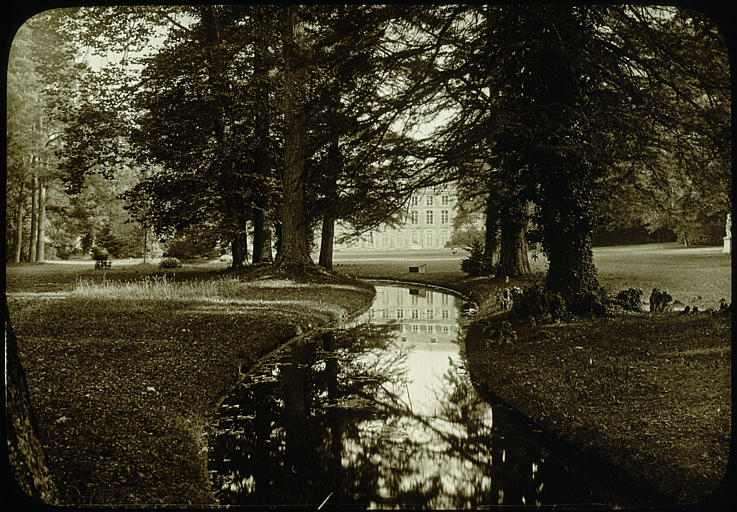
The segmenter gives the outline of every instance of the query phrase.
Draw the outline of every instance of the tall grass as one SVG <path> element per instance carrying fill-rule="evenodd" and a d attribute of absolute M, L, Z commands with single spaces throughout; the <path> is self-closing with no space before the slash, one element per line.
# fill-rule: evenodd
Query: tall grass
<path fill-rule="evenodd" d="M 125 282 L 114 280 L 94 281 L 90 279 L 78 279 L 70 295 L 83 298 L 145 300 L 203 300 L 221 298 L 233 298 L 243 296 L 244 283 L 234 278 L 228 278 L 208 280 L 196 280 L 179 282 L 169 279 L 165 276 L 145 276 L 140 280 L 129 282 Z"/>

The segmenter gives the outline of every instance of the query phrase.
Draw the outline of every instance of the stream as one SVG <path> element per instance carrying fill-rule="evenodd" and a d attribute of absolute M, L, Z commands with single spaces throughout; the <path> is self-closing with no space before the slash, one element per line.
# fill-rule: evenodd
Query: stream
<path fill-rule="evenodd" d="M 286 345 L 252 371 L 218 409 L 215 438 L 210 440 L 209 469 L 216 496 L 222 505 L 295 505 L 321 509 L 342 508 L 422 508 L 441 509 L 507 505 L 586 504 L 586 508 L 610 508 L 624 504 L 621 496 L 615 495 L 606 482 L 593 482 L 542 442 L 539 433 L 502 408 L 485 402 L 474 390 L 464 364 L 462 300 L 453 295 L 410 285 L 376 285 L 377 294 L 371 308 L 345 328 L 327 332 Z"/>

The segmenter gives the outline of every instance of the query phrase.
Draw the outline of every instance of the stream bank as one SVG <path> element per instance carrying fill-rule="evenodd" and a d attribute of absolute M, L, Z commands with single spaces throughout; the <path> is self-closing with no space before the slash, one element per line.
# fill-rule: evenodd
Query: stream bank
<path fill-rule="evenodd" d="M 498 345 L 483 339 L 480 325 L 471 326 L 466 344 L 470 372 L 481 392 L 503 402 L 592 461 L 600 461 L 622 480 L 642 487 L 656 505 L 696 503 L 709 499 L 722 500 L 722 490 L 716 492 L 726 472 L 731 440 L 731 375 L 730 360 L 731 318 L 727 315 L 704 313 L 690 315 L 642 313 L 620 317 L 577 321 L 570 324 L 543 326 L 512 344 Z"/>

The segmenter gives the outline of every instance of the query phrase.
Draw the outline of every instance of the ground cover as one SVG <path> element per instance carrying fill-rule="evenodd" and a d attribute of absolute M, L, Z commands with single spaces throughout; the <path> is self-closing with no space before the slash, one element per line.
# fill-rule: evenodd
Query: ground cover
<path fill-rule="evenodd" d="M 681 502 L 697 502 L 711 494 L 725 475 L 730 443 L 731 395 L 731 315 L 700 313 L 687 315 L 643 313 L 561 325 L 544 326 L 514 344 L 494 345 L 468 337 L 469 371 L 481 386 L 543 427 L 588 453 L 593 453 L 618 466 L 637 479 Z"/>
<path fill-rule="evenodd" d="M 479 386 L 536 421 L 561 438 L 599 458 L 613 462 L 634 477 L 678 501 L 695 502 L 704 498 L 718 485 L 723 476 L 729 451 L 731 403 L 731 315 L 704 313 L 683 315 L 643 313 L 591 321 L 580 320 L 572 324 L 540 326 L 535 332 L 517 326 L 522 338 L 515 344 L 499 346 L 482 342 L 469 343 L 467 354 L 472 373 Z M 664 289 L 685 305 L 717 309 L 722 300 L 731 304 L 731 257 L 719 248 L 684 248 L 677 244 L 654 244 L 637 246 L 594 248 L 594 258 L 601 283 L 612 293 L 625 288 L 642 288 L 646 301 L 652 288 Z M 499 311 L 495 299 L 504 287 L 542 279 L 542 273 L 505 283 L 503 279 L 469 278 L 459 271 L 459 263 L 427 261 L 427 274 L 408 274 L 405 261 L 349 261 L 336 266 L 343 272 L 358 276 L 416 281 L 450 287 L 474 298 L 481 306 L 476 318 L 477 325 Z"/>
<path fill-rule="evenodd" d="M 39 427 L 39 434 L 65 503 L 130 504 L 213 503 L 206 466 L 208 421 L 218 400 L 257 359 L 297 333 L 318 325 L 334 322 L 372 303 L 373 288 L 354 280 L 327 273 L 277 274 L 268 266 L 255 266 L 238 273 L 187 269 L 151 275 L 143 269 L 119 269 L 107 272 L 70 269 L 55 265 L 7 267 L 8 306 Z"/>

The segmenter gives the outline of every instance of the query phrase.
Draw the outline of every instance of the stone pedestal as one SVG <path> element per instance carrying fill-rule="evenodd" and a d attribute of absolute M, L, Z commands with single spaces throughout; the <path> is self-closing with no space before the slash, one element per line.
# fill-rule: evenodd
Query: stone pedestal
<path fill-rule="evenodd" d="M 727 236 L 723 237 L 724 244 L 723 247 L 723 253 L 731 253 L 731 236 Z"/>

